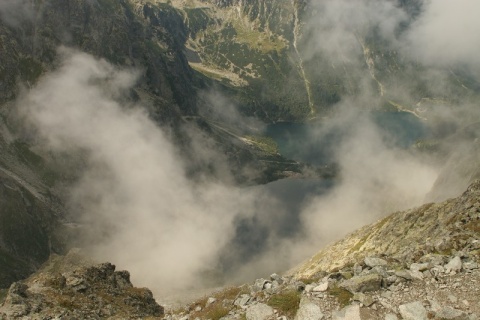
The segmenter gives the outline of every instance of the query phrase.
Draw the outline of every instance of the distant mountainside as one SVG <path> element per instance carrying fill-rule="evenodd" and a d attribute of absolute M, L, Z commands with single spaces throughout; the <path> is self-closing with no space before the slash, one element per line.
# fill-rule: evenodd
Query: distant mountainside
<path fill-rule="evenodd" d="M 429 68 L 408 59 L 398 48 L 395 40 L 382 35 L 382 22 L 375 20 L 377 12 L 372 12 L 373 19 L 369 22 L 365 12 L 358 12 L 358 17 L 352 17 L 351 22 L 343 21 L 356 10 L 342 1 L 338 6 L 339 11 L 332 12 L 330 17 L 324 16 L 322 4 L 303 0 L 257 1 L 190 1 L 159 1 L 159 7 L 170 8 L 183 19 L 186 33 L 185 51 L 191 67 L 236 97 L 243 112 L 268 121 L 295 121 L 324 116 L 331 112 L 334 105 L 347 96 L 358 96 L 361 91 L 368 91 L 374 98 L 366 108 L 386 108 L 418 112 L 418 103 L 423 101 L 423 108 L 431 108 L 430 102 L 440 99 L 449 102 L 474 93 L 478 97 L 478 84 L 463 70 L 441 70 L 436 76 L 445 77 L 446 85 L 441 90 L 428 79 Z M 397 11 L 404 13 L 400 25 L 391 35 L 399 38 L 422 10 L 422 1 L 411 0 L 397 2 Z"/>

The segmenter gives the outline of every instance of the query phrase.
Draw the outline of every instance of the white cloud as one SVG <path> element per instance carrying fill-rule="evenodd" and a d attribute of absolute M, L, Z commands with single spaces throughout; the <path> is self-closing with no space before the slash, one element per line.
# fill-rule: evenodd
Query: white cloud
<path fill-rule="evenodd" d="M 480 57 L 478 54 L 478 48 L 480 48 L 480 21 L 477 14 L 480 10 L 480 2 L 473 0 L 461 0 L 457 1 L 441 0 L 434 0 L 432 1 L 425 1 L 423 11 L 418 20 L 414 22 L 406 38 L 407 43 L 404 49 L 410 54 L 419 59 L 424 63 L 430 65 L 435 65 L 446 66 L 458 64 L 465 64 L 480 71 Z"/>

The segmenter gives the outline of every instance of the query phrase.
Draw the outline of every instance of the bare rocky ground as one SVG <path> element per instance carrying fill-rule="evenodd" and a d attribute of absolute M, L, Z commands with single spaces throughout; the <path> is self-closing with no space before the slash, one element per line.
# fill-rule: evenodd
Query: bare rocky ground
<path fill-rule="evenodd" d="M 115 266 L 109 263 L 86 266 L 77 266 L 82 263 L 91 264 L 79 255 L 72 253 L 64 258 L 54 257 L 43 270 L 24 281 L 12 284 L 4 301 L 0 308 L 0 319 L 31 319 L 36 320 L 59 319 L 71 320 L 76 319 L 130 319 L 161 318 L 165 310 L 155 300 L 150 290 L 145 288 L 134 288 L 130 281 L 130 274 L 126 271 L 115 271 Z"/>
<path fill-rule="evenodd" d="M 259 279 L 252 285 L 224 291 L 205 299 L 200 300 L 182 309 L 167 313 L 166 319 L 178 320 L 197 319 L 245 319 L 249 320 L 284 319 L 332 319 L 336 320 L 347 319 L 357 320 L 396 319 L 463 319 L 468 320 L 479 319 L 480 311 L 480 271 L 477 257 L 470 256 L 458 251 L 455 256 L 433 255 L 422 257 L 422 263 L 414 263 L 407 269 L 391 269 L 385 259 L 367 257 L 364 262 L 329 274 L 324 274 L 321 278 L 300 280 L 273 275 L 268 279 Z"/>

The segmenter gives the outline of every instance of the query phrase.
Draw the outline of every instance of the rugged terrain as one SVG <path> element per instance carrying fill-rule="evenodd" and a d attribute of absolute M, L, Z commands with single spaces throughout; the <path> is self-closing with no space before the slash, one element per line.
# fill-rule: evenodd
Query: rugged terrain
<path fill-rule="evenodd" d="M 480 181 L 475 181 L 461 196 L 439 203 L 433 203 L 402 212 L 394 213 L 375 223 L 364 227 L 323 249 L 310 259 L 281 277 L 275 274 L 265 279 L 259 279 L 252 285 L 238 288 L 235 297 L 231 298 L 233 289 L 216 294 L 216 303 L 221 305 L 215 308 L 205 304 L 205 299 L 191 305 L 178 316 L 175 312 L 170 316 L 175 319 L 187 316 L 194 319 L 198 314 L 208 319 L 221 312 L 228 318 L 266 319 L 286 317 L 293 319 L 477 319 L 480 315 L 480 263 Z"/>
<path fill-rule="evenodd" d="M 478 263 L 480 259 L 480 181 L 476 181 L 462 196 L 441 203 L 429 204 L 403 212 L 394 213 L 380 221 L 357 230 L 341 240 L 323 249 L 308 261 L 287 273 L 285 277 L 274 275 L 266 279 L 259 279 L 252 286 L 238 288 L 240 293 L 230 302 L 223 302 L 229 316 L 246 314 L 247 319 L 264 319 L 284 316 L 299 319 L 477 319 L 480 310 L 479 291 L 480 271 Z M 188 310 L 193 313 L 197 305 L 193 304 Z"/>
<path fill-rule="evenodd" d="M 130 274 L 126 271 L 115 271 L 115 266 L 109 263 L 94 265 L 90 262 L 84 261 L 81 255 L 75 252 L 71 252 L 63 258 L 53 256 L 44 268 L 42 272 L 34 275 L 24 282 L 14 283 L 9 289 L 2 308 L 4 312 L 0 314 L 1 319 L 50 319 L 59 317 L 65 319 L 95 319 L 106 318 L 117 319 L 154 317 L 159 318 L 163 315 L 164 309 L 156 303 L 150 290 L 143 288 L 134 288 L 130 281 Z"/>

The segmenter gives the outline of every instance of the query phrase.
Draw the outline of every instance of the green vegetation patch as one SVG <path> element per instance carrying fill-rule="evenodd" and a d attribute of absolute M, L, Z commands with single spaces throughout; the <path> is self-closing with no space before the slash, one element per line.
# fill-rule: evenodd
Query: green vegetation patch
<path fill-rule="evenodd" d="M 336 286 L 332 286 L 334 287 L 329 288 L 327 292 L 331 295 L 337 298 L 338 303 L 339 303 L 342 308 L 348 305 L 353 297 L 353 294 L 347 290 Z"/>
<path fill-rule="evenodd" d="M 229 313 L 230 309 L 224 306 L 220 303 L 216 302 L 216 303 L 211 304 L 200 311 L 194 314 L 195 318 L 205 319 L 218 320 L 224 317 Z"/>
<path fill-rule="evenodd" d="M 271 137 L 261 136 L 246 136 L 245 139 L 246 139 L 251 143 L 255 145 L 258 148 L 267 153 L 272 154 L 277 154 L 279 153 L 279 149 L 277 143 Z"/>
<path fill-rule="evenodd" d="M 238 42 L 247 44 L 251 48 L 259 51 L 265 54 L 274 51 L 280 52 L 287 47 L 286 42 L 279 37 L 274 35 L 269 35 L 263 32 L 256 30 L 252 30 L 251 26 L 242 24 L 239 20 L 233 20 L 232 24 L 236 32 L 236 41 Z"/>
<path fill-rule="evenodd" d="M 221 318 L 226 316 L 231 311 L 233 304 L 231 303 L 227 306 L 222 302 L 226 300 L 231 301 L 236 299 L 239 295 L 250 292 L 249 291 L 247 286 L 241 286 L 239 287 L 229 287 L 210 295 L 196 301 L 190 305 L 190 309 L 194 309 L 198 306 L 202 308 L 201 310 L 193 313 L 193 318 L 217 320 Z M 217 300 L 207 306 L 207 301 L 209 297 L 213 297 Z"/>
<path fill-rule="evenodd" d="M 248 293 L 249 291 L 247 286 L 242 286 L 238 287 L 233 287 L 227 288 L 213 295 L 218 300 L 226 300 L 224 299 L 232 300 L 236 299 L 239 295 Z"/>
<path fill-rule="evenodd" d="M 300 281 L 307 285 L 310 284 L 320 281 L 321 279 L 327 275 L 327 273 L 323 271 L 317 271 L 313 276 L 306 278 L 300 278 L 299 281 Z"/>
<path fill-rule="evenodd" d="M 289 318 L 293 318 L 299 308 L 301 298 L 301 294 L 296 290 L 289 290 L 287 291 L 273 295 L 271 297 L 267 302 L 267 304 Z"/>

